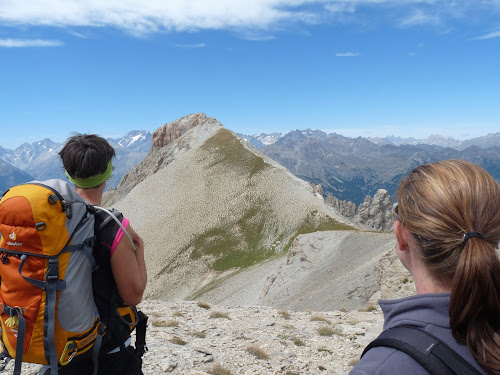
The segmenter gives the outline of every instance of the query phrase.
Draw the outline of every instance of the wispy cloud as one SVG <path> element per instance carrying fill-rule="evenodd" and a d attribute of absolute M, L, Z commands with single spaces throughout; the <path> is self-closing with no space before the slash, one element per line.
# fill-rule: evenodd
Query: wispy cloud
<path fill-rule="evenodd" d="M 0 39 L 0 47 L 14 48 L 15 47 L 58 47 L 63 45 L 62 41 L 53 40 L 31 39 Z"/>
<path fill-rule="evenodd" d="M 500 37 L 500 30 L 493 32 L 474 38 L 471 39 L 475 40 L 483 40 L 495 38 Z"/>
<path fill-rule="evenodd" d="M 69 34 L 82 39 L 88 39 L 88 36 L 84 34 L 71 30 L 68 30 Z"/>
<path fill-rule="evenodd" d="M 243 33 L 242 32 L 241 37 L 242 39 L 250 41 L 265 41 L 274 40 L 275 36 L 265 33 L 265 34 L 252 31 L 247 31 Z"/>
<path fill-rule="evenodd" d="M 442 20 L 440 15 L 435 13 L 426 12 L 421 9 L 416 9 L 411 15 L 400 22 L 400 26 L 405 27 L 409 27 L 427 25 L 438 26 L 442 25 Z"/>
<path fill-rule="evenodd" d="M 201 48 L 206 47 L 206 44 L 204 43 L 200 43 L 196 44 L 175 44 L 176 47 L 187 48 Z"/>
<path fill-rule="evenodd" d="M 339 57 L 356 57 L 361 56 L 361 54 L 356 52 L 357 53 L 351 52 L 345 52 L 341 53 L 336 53 L 336 56 Z"/>

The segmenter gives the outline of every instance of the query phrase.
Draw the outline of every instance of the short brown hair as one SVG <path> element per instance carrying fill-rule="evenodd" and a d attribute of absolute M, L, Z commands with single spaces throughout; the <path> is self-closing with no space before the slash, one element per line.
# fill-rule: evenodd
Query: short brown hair
<path fill-rule="evenodd" d="M 76 134 L 67 140 L 64 147 L 59 153 L 63 163 L 64 168 L 71 177 L 76 178 L 86 178 L 91 177 L 106 171 L 109 162 L 115 155 L 115 150 L 105 139 L 94 134 Z"/>

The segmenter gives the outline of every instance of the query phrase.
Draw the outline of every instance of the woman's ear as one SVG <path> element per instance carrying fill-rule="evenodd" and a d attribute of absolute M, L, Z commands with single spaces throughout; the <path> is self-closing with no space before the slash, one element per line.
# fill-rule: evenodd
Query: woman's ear
<path fill-rule="evenodd" d="M 407 238 L 405 231 L 407 232 L 407 230 L 402 223 L 398 220 L 394 222 L 394 231 L 397 241 L 399 250 L 404 251 L 408 249 L 408 245 Z"/>

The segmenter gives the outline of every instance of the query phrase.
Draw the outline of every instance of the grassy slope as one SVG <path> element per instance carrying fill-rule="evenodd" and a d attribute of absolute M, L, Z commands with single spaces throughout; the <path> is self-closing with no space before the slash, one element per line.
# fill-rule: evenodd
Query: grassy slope
<path fill-rule="evenodd" d="M 222 225 L 215 227 L 199 236 L 189 246 L 192 258 L 197 259 L 204 255 L 212 255 L 216 259 L 212 268 L 217 271 L 223 271 L 235 267 L 247 267 L 262 261 L 274 255 L 276 251 L 264 245 L 266 236 L 273 235 L 275 243 L 288 242 L 283 250 L 287 250 L 296 235 L 317 231 L 354 229 L 337 221 L 313 209 L 291 238 L 287 233 L 281 232 L 279 226 L 274 226 L 268 221 L 273 218 L 272 207 L 266 204 L 265 197 L 259 197 L 232 226 Z M 236 170 L 241 177 L 249 179 L 251 185 L 254 176 L 271 167 L 265 160 L 244 147 L 239 140 L 229 130 L 223 129 L 210 139 L 202 146 L 202 150 L 206 152 L 215 153 L 215 157 L 211 162 L 211 166 L 228 170 Z"/>

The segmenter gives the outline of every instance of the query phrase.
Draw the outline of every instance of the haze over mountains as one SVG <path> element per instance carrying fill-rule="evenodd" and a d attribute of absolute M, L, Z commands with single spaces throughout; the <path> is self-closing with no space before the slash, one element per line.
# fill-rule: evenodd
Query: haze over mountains
<path fill-rule="evenodd" d="M 386 189 L 392 197 L 400 179 L 414 167 L 423 163 L 452 158 L 465 159 L 481 165 L 500 182 L 500 132 L 468 140 L 458 140 L 448 137 L 433 135 L 423 140 L 393 137 L 379 138 L 349 138 L 334 133 L 328 134 L 318 130 L 307 129 L 303 131 L 295 130 L 286 134 L 276 133 L 253 135 L 238 134 L 262 152 L 287 168 L 298 177 L 322 187 L 325 197 L 331 195 L 341 200 L 351 201 L 358 205 L 363 202 L 367 195 L 373 196 L 379 189 Z M 0 158 L 12 166 L 2 168 L 0 179 L 0 191 L 3 191 L 13 184 L 24 182 L 34 179 L 65 178 L 57 153 L 63 145 L 47 139 L 29 144 L 25 143 L 14 150 L 0 148 Z M 107 186 L 113 188 L 117 186 L 121 178 L 146 156 L 152 144 L 150 132 L 145 131 L 133 131 L 120 138 L 108 140 L 116 148 L 115 170 L 112 178 Z"/>
<path fill-rule="evenodd" d="M 477 137 L 466 140 L 459 140 L 452 137 L 445 137 L 438 134 L 434 134 L 424 139 L 409 138 L 405 138 L 393 136 L 381 137 L 364 137 L 371 142 L 380 145 L 387 144 L 391 144 L 396 146 L 405 145 L 432 145 L 453 148 L 458 150 L 462 150 L 472 146 L 477 146 L 481 148 L 488 148 L 494 146 L 498 146 L 500 142 L 500 133 L 491 133 L 486 136 Z M 265 146 L 273 144 L 286 135 L 291 132 L 285 133 L 273 132 L 275 133 L 264 133 L 252 135 L 237 134 L 259 149 Z M 303 130 L 304 134 L 315 134 L 320 137 L 327 133 L 317 130 L 306 129 L 308 130 Z M 329 133 L 335 135 L 342 136 L 335 133 Z"/>

